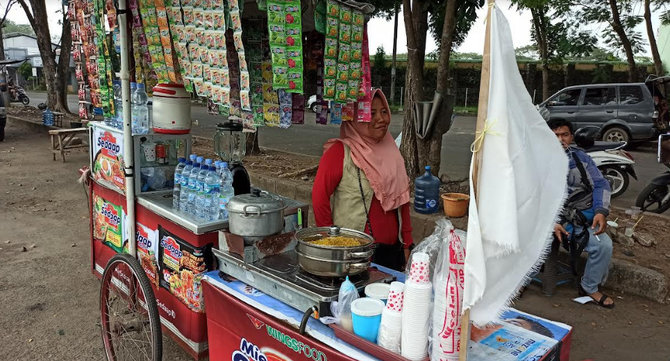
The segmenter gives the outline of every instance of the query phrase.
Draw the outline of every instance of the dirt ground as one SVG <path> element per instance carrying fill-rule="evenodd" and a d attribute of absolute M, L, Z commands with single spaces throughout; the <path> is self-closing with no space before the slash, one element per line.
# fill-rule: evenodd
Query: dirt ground
<path fill-rule="evenodd" d="M 71 153 L 65 162 L 53 161 L 47 149 L 49 136 L 9 119 L 6 140 L 0 143 L 0 167 L 2 174 L 0 181 L 0 302 L 3 306 L 0 316 L 0 360 L 100 360 L 104 358 L 100 336 L 98 302 L 99 282 L 91 272 L 87 202 L 82 186 L 76 182 L 78 168 L 88 163 L 88 154 L 82 151 Z M 578 305 L 570 300 L 577 296 L 573 286 L 561 286 L 552 298 L 543 297 L 538 286 L 531 286 L 515 304 L 518 309 L 573 326 L 571 360 L 667 360 L 670 354 L 670 305 L 664 305 L 618 292 L 610 292 L 618 306 L 610 311 L 593 305 Z M 172 341 L 164 339 L 164 360 L 188 360 L 188 356 Z M 289 168 L 299 170 L 306 167 L 294 164 L 293 160 L 276 155 L 278 164 L 286 174 Z M 635 257 L 644 252 L 634 248 Z"/>

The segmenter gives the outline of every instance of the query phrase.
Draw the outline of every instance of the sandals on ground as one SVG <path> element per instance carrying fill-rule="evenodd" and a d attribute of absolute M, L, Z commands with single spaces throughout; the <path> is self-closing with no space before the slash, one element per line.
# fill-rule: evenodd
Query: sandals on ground
<path fill-rule="evenodd" d="M 587 296 L 591 297 L 594 301 L 596 301 L 599 306 L 609 309 L 611 309 L 615 307 L 615 305 L 612 298 L 607 295 L 603 293 L 600 294 L 602 295 L 599 300 L 597 300 L 591 296 L 583 289 L 581 285 L 578 285 L 578 294 L 581 296 Z M 609 297 L 612 301 L 613 302 L 610 304 L 606 304 L 605 302 Z"/>

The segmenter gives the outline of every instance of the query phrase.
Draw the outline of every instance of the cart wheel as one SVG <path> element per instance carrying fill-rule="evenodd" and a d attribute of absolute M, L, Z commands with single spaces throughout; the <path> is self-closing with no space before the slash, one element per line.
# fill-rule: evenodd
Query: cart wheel
<path fill-rule="evenodd" d="M 162 337 L 158 310 L 156 300 L 149 281 L 138 261 L 128 254 L 117 254 L 108 263 L 103 274 L 100 296 L 100 301 L 102 336 L 108 361 L 141 360 L 160 361 L 162 357 Z"/>

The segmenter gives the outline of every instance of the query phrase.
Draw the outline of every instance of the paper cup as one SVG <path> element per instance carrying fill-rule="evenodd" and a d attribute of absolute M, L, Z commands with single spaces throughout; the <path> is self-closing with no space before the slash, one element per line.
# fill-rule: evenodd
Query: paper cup
<path fill-rule="evenodd" d="M 382 301 L 366 297 L 354 300 L 351 304 L 353 327 L 354 333 L 359 336 L 366 339 L 371 342 L 376 343 L 381 319 L 381 315 L 385 305 Z"/>
<path fill-rule="evenodd" d="M 370 298 L 377 299 L 383 301 L 386 305 L 390 289 L 390 285 L 385 283 L 373 283 L 366 286 L 364 291 L 366 296 Z"/>
<path fill-rule="evenodd" d="M 409 274 L 409 281 L 412 281 L 416 283 L 425 283 L 430 282 L 429 277 L 429 262 L 430 260 L 428 254 L 421 252 L 417 252 L 412 256 L 410 269 Z"/>

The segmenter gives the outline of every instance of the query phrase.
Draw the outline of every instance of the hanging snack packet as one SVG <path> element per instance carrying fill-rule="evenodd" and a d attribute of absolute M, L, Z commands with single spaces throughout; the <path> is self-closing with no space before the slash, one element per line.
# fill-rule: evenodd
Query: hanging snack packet
<path fill-rule="evenodd" d="M 271 54 L 272 66 L 288 66 L 288 64 L 286 54 L 286 48 L 282 46 L 271 46 Z"/>
<path fill-rule="evenodd" d="M 288 67 L 284 66 L 273 66 L 273 89 L 284 89 L 288 88 Z"/>
<path fill-rule="evenodd" d="M 348 101 L 354 102 L 357 101 L 358 97 L 359 89 L 359 80 L 355 79 L 350 79 L 348 82 L 347 97 Z"/>
<path fill-rule="evenodd" d="M 250 81 L 249 72 L 247 71 L 241 71 L 240 74 L 240 88 L 243 90 L 247 89 L 246 90 L 250 89 Z"/>
<path fill-rule="evenodd" d="M 351 55 L 351 49 L 350 45 L 344 43 L 340 43 L 339 45 L 338 60 L 338 64 L 341 63 L 349 63 L 351 60 L 350 53 Z"/>
<path fill-rule="evenodd" d="M 305 98 L 303 94 L 292 94 L 292 124 L 304 124 L 304 116 L 305 102 Z"/>
<path fill-rule="evenodd" d="M 354 80 L 360 80 L 362 76 L 361 69 L 361 62 L 357 62 L 353 61 L 355 62 L 350 63 L 349 70 L 349 79 Z"/>
<path fill-rule="evenodd" d="M 288 74 L 288 88 L 287 92 L 296 93 L 303 93 L 303 77 L 302 68 L 298 68 L 296 69 L 289 69 Z"/>
<path fill-rule="evenodd" d="M 348 103 L 343 106 L 342 115 L 342 121 L 353 121 L 354 119 L 355 103 Z"/>
<path fill-rule="evenodd" d="M 277 1 L 268 1 L 268 7 L 267 11 L 268 17 L 268 24 L 284 24 L 285 22 L 284 5 Z"/>
<path fill-rule="evenodd" d="M 235 30 L 233 34 L 233 36 L 235 48 L 238 52 L 243 51 L 244 51 L 244 47 L 242 37 L 242 30 Z"/>
<path fill-rule="evenodd" d="M 349 66 L 348 64 L 338 63 L 337 80 L 338 82 L 342 82 L 346 83 L 349 79 Z"/>
<path fill-rule="evenodd" d="M 204 10 L 204 17 L 203 22 L 205 30 L 210 30 L 214 29 L 214 14 L 215 12 L 210 10 L 206 10 L 205 12 Z"/>
<path fill-rule="evenodd" d="M 339 19 L 341 23 L 350 24 L 352 23 L 352 9 L 347 6 L 340 6 L 339 13 Z"/>
<path fill-rule="evenodd" d="M 324 79 L 323 98 L 326 100 L 335 100 L 336 92 L 336 80 L 334 79 L 326 79 L 328 78 Z"/>
<path fill-rule="evenodd" d="M 248 65 L 246 60 L 246 56 L 243 50 L 242 51 L 238 53 L 239 67 L 240 70 L 243 71 L 248 71 Z"/>
<path fill-rule="evenodd" d="M 342 104 L 340 103 L 330 101 L 330 123 L 333 124 L 341 124 L 342 120 Z"/>
<path fill-rule="evenodd" d="M 334 59 L 325 58 L 327 59 L 324 59 L 324 77 L 327 78 L 331 79 L 335 79 L 337 75 L 337 61 Z"/>
<path fill-rule="evenodd" d="M 338 34 L 339 38 L 340 46 L 343 44 L 350 44 L 351 42 L 351 25 L 343 23 L 340 22 L 339 26 L 339 30 Z"/>
<path fill-rule="evenodd" d="M 300 25 L 285 25 L 285 42 L 286 46 L 292 47 L 294 46 L 302 48 L 302 30 Z"/>
<path fill-rule="evenodd" d="M 325 50 L 324 55 L 326 59 L 337 59 L 338 53 L 338 46 L 337 39 L 327 38 L 325 40 Z"/>
<path fill-rule="evenodd" d="M 219 10 L 215 10 L 214 12 L 213 19 L 213 26 L 214 30 L 220 31 L 225 29 L 225 14 L 224 12 Z"/>
<path fill-rule="evenodd" d="M 192 7 L 184 7 L 182 8 L 183 12 L 184 24 L 187 26 L 191 26 L 195 27 L 195 17 L 194 8 Z"/>
<path fill-rule="evenodd" d="M 352 25 L 359 26 L 363 27 L 365 20 L 363 13 L 357 10 L 353 10 L 352 13 Z"/>
<path fill-rule="evenodd" d="M 330 17 L 339 18 L 340 8 L 340 7 L 339 3 L 333 0 L 328 0 L 327 3 L 327 16 Z"/>
<path fill-rule="evenodd" d="M 362 59 L 362 51 L 361 44 L 359 43 L 353 43 L 351 44 L 350 57 L 352 62 L 356 62 L 360 63 Z"/>
<path fill-rule="evenodd" d="M 338 18 L 328 17 L 326 21 L 326 37 L 331 38 L 337 38 L 338 36 L 339 24 Z"/>
<path fill-rule="evenodd" d="M 239 11 L 240 9 L 239 4 L 239 0 L 228 0 L 228 3 L 231 10 L 235 10 Z"/>
<path fill-rule="evenodd" d="M 300 47 L 290 47 L 286 49 L 287 64 L 290 69 L 302 69 L 303 65 L 302 48 Z"/>
<path fill-rule="evenodd" d="M 238 10 L 233 10 L 231 9 L 230 13 L 232 25 L 233 30 L 237 31 L 242 29 L 241 18 L 240 12 L 238 8 Z"/>
<path fill-rule="evenodd" d="M 271 24 L 268 26 L 269 38 L 269 42 L 272 44 L 276 44 L 277 46 L 286 44 L 287 38 L 284 26 L 283 24 Z"/>
<path fill-rule="evenodd" d="M 351 28 L 351 36 L 352 42 L 362 43 L 363 39 L 363 26 L 353 25 Z"/>
<path fill-rule="evenodd" d="M 205 11 L 200 8 L 195 8 L 193 12 L 194 12 L 194 25 L 198 28 L 204 28 L 204 12 Z"/>
<path fill-rule="evenodd" d="M 278 90 L 279 102 L 280 128 L 287 128 L 291 126 L 292 120 L 292 95 L 288 93 L 282 89 Z"/>
<path fill-rule="evenodd" d="M 341 103 L 346 103 L 348 98 L 348 83 L 345 81 L 337 81 L 336 84 L 336 92 L 335 101 Z"/>
<path fill-rule="evenodd" d="M 301 27 L 302 24 L 301 19 L 301 14 L 300 1 L 290 1 L 286 4 L 284 8 L 285 16 L 285 23 L 288 25 L 295 25 Z M 293 4 L 287 4 L 292 3 Z"/>
<path fill-rule="evenodd" d="M 241 107 L 243 110 L 247 110 L 250 111 L 251 109 L 250 95 L 250 91 L 248 89 L 246 90 L 242 89 L 244 90 L 240 90 L 240 97 Z"/>

